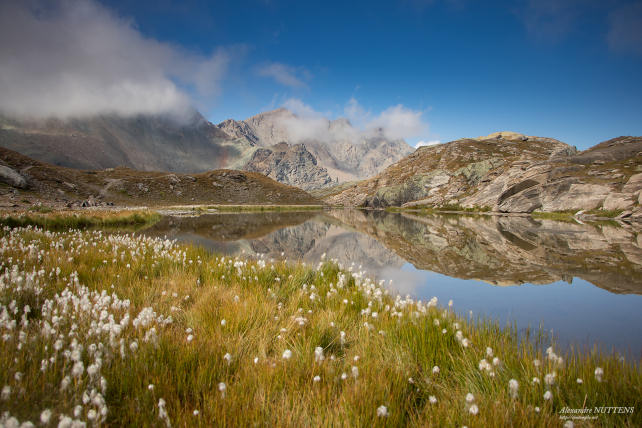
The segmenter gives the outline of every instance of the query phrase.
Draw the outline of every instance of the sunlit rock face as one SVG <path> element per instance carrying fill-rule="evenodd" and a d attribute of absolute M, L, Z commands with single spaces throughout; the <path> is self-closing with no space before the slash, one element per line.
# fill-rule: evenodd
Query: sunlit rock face
<path fill-rule="evenodd" d="M 642 185 L 642 137 L 621 137 L 601 143 L 579 154 L 574 148 L 554 139 L 527 136 L 514 133 L 496 133 L 485 137 L 459 140 L 435 146 L 423 147 L 388 168 L 381 174 L 326 197 L 326 202 L 334 205 L 375 207 L 400 206 L 406 207 L 427 206 L 449 206 L 467 208 L 481 208 L 500 212 L 527 213 L 537 210 L 543 212 L 598 209 L 629 211 L 626 215 L 632 219 L 642 219 L 639 202 Z"/>

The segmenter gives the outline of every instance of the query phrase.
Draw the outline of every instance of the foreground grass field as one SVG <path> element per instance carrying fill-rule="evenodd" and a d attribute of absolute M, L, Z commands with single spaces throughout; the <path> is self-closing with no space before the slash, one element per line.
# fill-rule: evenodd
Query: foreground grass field
<path fill-rule="evenodd" d="M 31 227 L 11 228 L 5 226 L 0 233 L 0 422 L 6 426 L 75 426 L 92 425 L 129 426 L 465 426 L 569 426 L 564 409 L 591 409 L 590 419 L 574 420 L 575 426 L 641 426 L 642 380 L 638 363 L 596 353 L 563 355 L 539 338 L 521 341 L 516 332 L 488 322 L 460 319 L 449 306 L 390 296 L 363 273 L 342 269 L 332 260 L 315 266 L 265 260 L 248 260 L 212 255 L 200 248 L 126 234 L 110 234 L 100 231 L 47 231 Z M 604 407 L 621 407 L 616 414 Z"/>

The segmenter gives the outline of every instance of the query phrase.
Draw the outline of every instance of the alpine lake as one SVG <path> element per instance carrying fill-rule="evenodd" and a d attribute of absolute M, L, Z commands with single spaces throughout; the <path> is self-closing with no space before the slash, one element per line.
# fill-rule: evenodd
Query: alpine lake
<path fill-rule="evenodd" d="M 200 245 L 214 252 L 235 256 L 281 259 L 315 265 L 324 259 L 334 259 L 347 269 L 365 274 L 380 281 L 392 293 L 427 301 L 436 296 L 441 305 L 451 305 L 461 316 L 494 320 L 501 326 L 511 325 L 526 337 L 537 336 L 561 348 L 619 354 L 627 360 L 639 361 L 642 356 L 642 233 L 633 226 L 611 222 L 586 224 L 533 218 L 529 216 L 465 215 L 443 215 L 345 209 L 328 209 L 316 211 L 209 212 L 199 215 L 188 212 L 166 212 L 160 221 L 139 233 Z"/>

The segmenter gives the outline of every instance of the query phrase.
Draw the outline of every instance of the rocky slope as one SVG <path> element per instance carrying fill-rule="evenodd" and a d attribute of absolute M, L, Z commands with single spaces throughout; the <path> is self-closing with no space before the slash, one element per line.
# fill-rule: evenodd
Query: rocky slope
<path fill-rule="evenodd" d="M 482 208 L 503 212 L 515 212 L 583 210 L 628 210 L 635 216 L 641 217 L 640 204 L 642 185 L 642 137 L 622 137 L 607 141 L 578 154 L 575 148 L 554 139 L 527 136 L 514 133 L 497 133 L 474 139 L 463 139 L 440 145 L 421 148 L 374 177 L 325 196 L 326 202 L 337 205 L 375 207 L 398 206 L 454 206 Z"/>
<path fill-rule="evenodd" d="M 317 189 L 329 185 L 332 181 L 326 169 L 319 166 L 316 159 L 307 149 L 304 144 L 298 144 L 290 145 L 284 142 L 270 147 L 257 149 L 249 161 L 243 169 L 249 171 L 259 172 L 277 181 L 287 184 L 299 187 L 305 190 Z"/>
<path fill-rule="evenodd" d="M 169 116 L 149 116 L 143 115 L 127 118 L 111 115 L 106 115 L 80 119 L 58 120 L 18 120 L 0 116 L 0 146 L 14 150 L 38 160 L 56 165 L 82 169 L 99 169 L 122 166 L 144 171 L 202 172 L 218 168 L 237 168 L 239 163 L 245 163 L 253 151 L 253 142 L 233 138 L 203 118 L 199 113 L 194 111 L 188 119 L 178 120 Z"/>
<path fill-rule="evenodd" d="M 233 137 L 251 142 L 259 146 L 268 147 L 282 142 L 293 143 L 303 143 L 312 154 L 320 167 L 326 168 L 333 182 L 343 182 L 370 177 L 378 173 L 391 164 L 409 154 L 413 149 L 402 140 L 389 140 L 380 130 L 368 135 L 359 132 L 345 119 L 330 120 L 318 118 L 315 124 L 324 128 L 318 132 L 323 139 L 305 138 L 296 135 L 294 128 L 302 126 L 295 114 L 286 109 L 280 109 L 260 114 L 243 121 L 227 120 L 218 125 L 221 130 Z"/>
<path fill-rule="evenodd" d="M 57 207 L 115 205 L 143 205 L 148 206 L 190 204 L 319 204 L 317 200 L 301 189 L 280 183 L 257 173 L 232 170 L 215 170 L 192 175 L 163 172 L 144 172 L 126 168 L 111 168 L 103 170 L 79 170 L 56 166 L 37 161 L 13 151 L 0 147 L 0 208 L 29 207 L 39 203 Z"/>

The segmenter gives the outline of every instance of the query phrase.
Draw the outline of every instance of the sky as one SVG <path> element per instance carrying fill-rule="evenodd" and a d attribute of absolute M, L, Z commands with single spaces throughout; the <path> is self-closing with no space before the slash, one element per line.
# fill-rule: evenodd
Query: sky
<path fill-rule="evenodd" d="M 282 106 L 311 117 L 347 118 L 361 129 L 379 126 L 414 145 L 484 135 L 503 130 L 556 138 L 583 149 L 619 135 L 642 135 L 642 1 L 616 0 L 520 0 L 516 1 L 420 0 L 349 2 L 157 0 L 153 2 L 125 0 L 4 0 L 0 8 L 0 110 L 18 115 L 67 117 L 112 112 L 124 114 L 178 112 L 193 105 L 215 124 L 228 118 L 241 119 Z"/>

